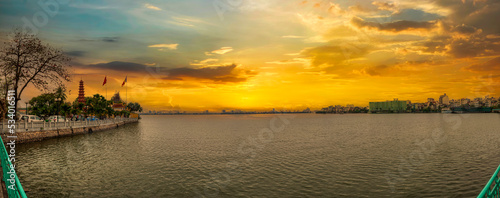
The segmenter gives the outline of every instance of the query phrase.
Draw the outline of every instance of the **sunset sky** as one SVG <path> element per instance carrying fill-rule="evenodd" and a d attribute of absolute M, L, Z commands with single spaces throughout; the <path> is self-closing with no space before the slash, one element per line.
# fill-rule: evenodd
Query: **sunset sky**
<path fill-rule="evenodd" d="M 108 79 L 108 98 L 117 90 L 125 98 L 125 89 L 120 86 L 128 74 L 128 101 L 140 102 L 146 109 L 173 110 L 267 109 L 272 108 L 299 109 L 351 104 L 367 106 L 369 101 L 389 100 L 393 98 L 421 103 L 429 97 L 437 99 L 445 92 L 451 98 L 500 96 L 500 0 L 429 0 L 359 1 L 343 0 L 303 1 L 279 0 L 174 0 L 170 1 L 116 0 L 103 1 L 83 0 L 65 0 L 47 7 L 43 3 L 56 1 L 29 1 L 0 0 L 0 40 L 4 42 L 14 26 L 34 26 L 42 40 L 64 50 L 71 58 L 73 81 L 67 84 L 71 101 L 78 95 L 78 80 L 84 79 L 87 96 L 97 93 L 105 95 L 105 88 L 101 86 L 105 75 Z M 30 98 L 41 93 L 32 88 L 22 99 Z"/>

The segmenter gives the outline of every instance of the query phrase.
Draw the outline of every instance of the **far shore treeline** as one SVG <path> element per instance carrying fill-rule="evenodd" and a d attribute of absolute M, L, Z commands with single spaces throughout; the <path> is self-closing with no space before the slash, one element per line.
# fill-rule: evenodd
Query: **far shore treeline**
<path fill-rule="evenodd" d="M 89 97 L 85 97 L 85 101 L 67 101 L 66 90 L 64 82 L 70 82 L 69 63 L 71 59 L 61 50 L 44 43 L 35 35 L 28 32 L 24 32 L 19 28 L 13 30 L 8 40 L 0 48 L 0 120 L 5 119 L 9 108 L 13 108 L 16 113 L 15 118 L 19 118 L 20 101 L 23 93 L 28 86 L 32 86 L 38 89 L 44 93 L 29 100 L 29 108 L 27 108 L 26 113 L 32 115 L 36 115 L 44 119 L 54 115 L 59 115 L 68 118 L 94 116 L 101 119 L 118 116 L 129 117 L 132 112 L 142 112 L 142 107 L 137 103 L 132 103 L 124 104 L 117 93 L 111 100 L 107 100 L 102 95 L 98 94 Z M 14 98 L 13 102 L 8 100 Z"/>

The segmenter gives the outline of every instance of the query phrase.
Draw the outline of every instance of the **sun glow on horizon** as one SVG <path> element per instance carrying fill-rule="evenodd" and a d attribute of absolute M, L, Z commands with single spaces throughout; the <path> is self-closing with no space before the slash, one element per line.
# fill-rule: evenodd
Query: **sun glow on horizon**
<path fill-rule="evenodd" d="M 195 0 L 175 2 L 124 2 L 120 1 L 75 3 L 60 6 L 59 12 L 38 32 L 43 41 L 60 47 L 72 58 L 73 82 L 67 83 L 70 99 L 76 99 L 79 79 L 85 80 L 86 95 L 98 93 L 110 97 L 114 92 L 127 93 L 128 100 L 141 103 L 146 109 L 179 110 L 265 109 L 279 108 L 299 110 L 309 108 L 315 109 L 335 104 L 365 106 L 371 101 L 383 101 L 395 98 L 419 103 L 429 98 L 437 98 L 444 93 L 455 99 L 491 96 L 499 97 L 500 83 L 500 26 L 494 19 L 500 17 L 500 5 L 492 0 L 477 1 L 469 0 L 452 2 L 443 0 L 415 1 L 400 0 L 360 1 L 337 0 L 325 1 L 245 1 L 220 14 L 210 1 Z M 28 4 L 16 14 L 20 2 L 11 1 L 2 3 L 1 16 L 10 21 L 2 20 L 0 24 L 1 40 L 6 40 L 6 35 L 13 25 L 22 24 L 22 16 L 39 11 L 39 7 Z M 31 87 L 24 99 L 39 95 L 39 91 Z M 103 76 L 108 76 L 108 87 L 102 87 Z M 128 76 L 127 88 L 121 87 L 124 77 Z"/>

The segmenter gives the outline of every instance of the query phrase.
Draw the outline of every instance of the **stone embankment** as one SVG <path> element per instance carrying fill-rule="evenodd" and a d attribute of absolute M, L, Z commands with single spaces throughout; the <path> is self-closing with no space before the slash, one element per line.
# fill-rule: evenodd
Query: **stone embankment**
<path fill-rule="evenodd" d="M 67 136 L 90 133 L 115 128 L 129 123 L 133 123 L 138 122 L 138 118 L 115 118 L 117 119 L 112 119 L 93 121 L 78 121 L 56 122 L 43 122 L 36 123 L 34 122 L 28 123 L 21 121 L 16 124 L 16 143 L 23 143 L 39 141 L 46 139 Z M 3 122 L 0 131 L 1 131 L 0 135 L 5 143 L 6 142 L 13 138 L 6 137 L 11 134 L 8 132 L 7 123 Z"/>

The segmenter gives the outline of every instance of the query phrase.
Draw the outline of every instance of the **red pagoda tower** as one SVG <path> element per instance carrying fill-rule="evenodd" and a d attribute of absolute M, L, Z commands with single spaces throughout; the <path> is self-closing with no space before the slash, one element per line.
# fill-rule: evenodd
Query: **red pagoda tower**
<path fill-rule="evenodd" d="M 81 80 L 79 85 L 79 89 L 78 102 L 81 103 L 85 103 L 84 87 L 84 83 L 83 80 Z"/>

